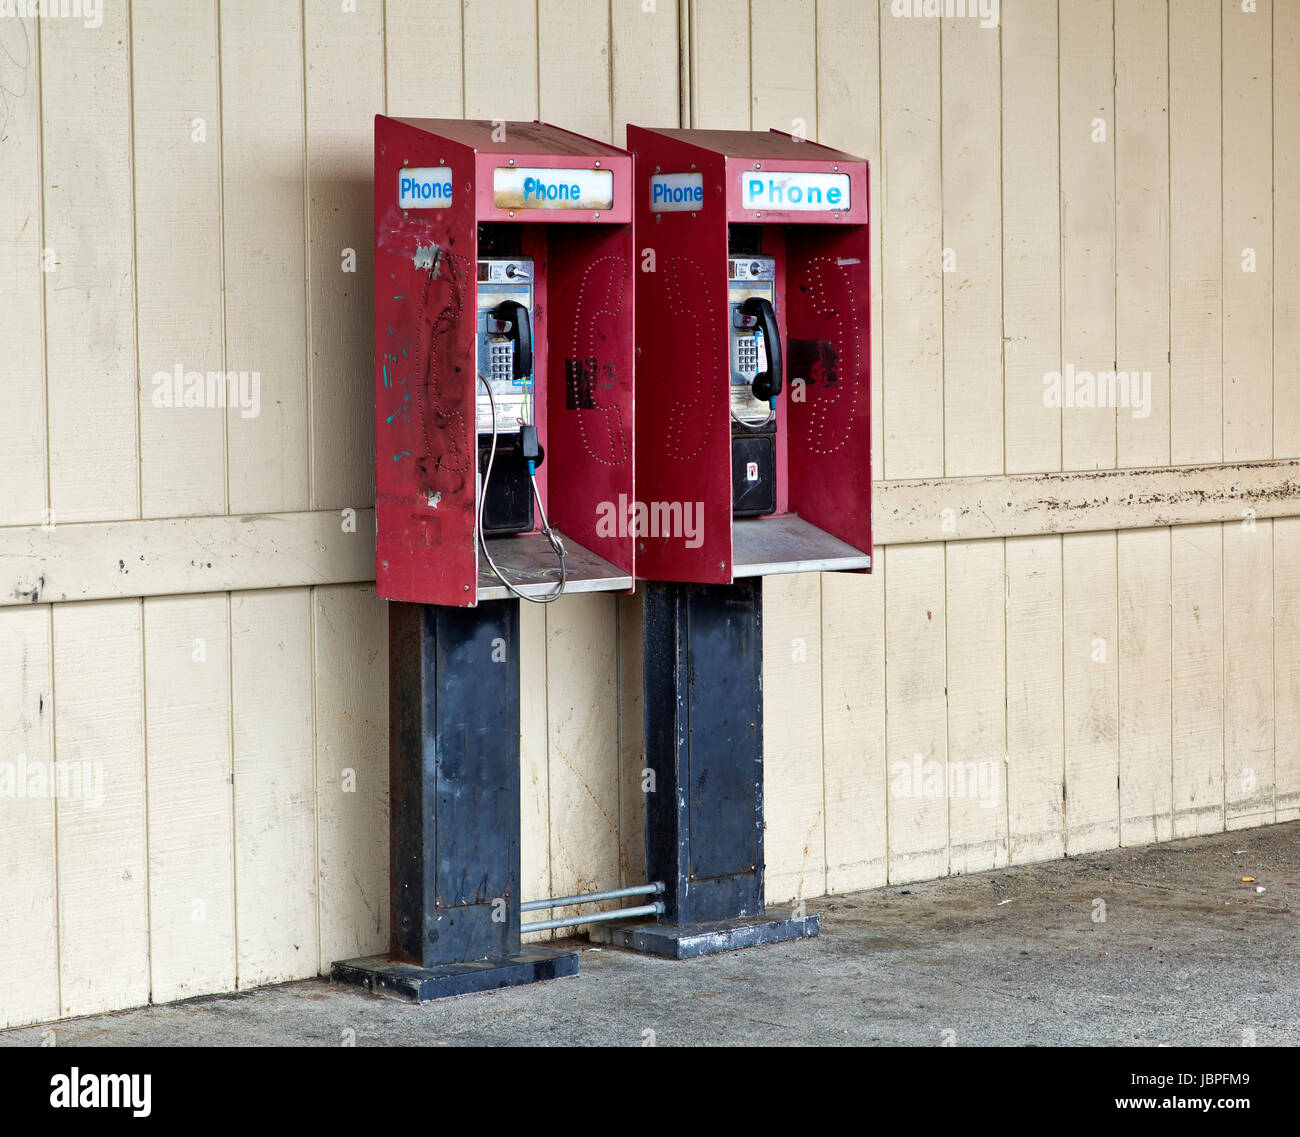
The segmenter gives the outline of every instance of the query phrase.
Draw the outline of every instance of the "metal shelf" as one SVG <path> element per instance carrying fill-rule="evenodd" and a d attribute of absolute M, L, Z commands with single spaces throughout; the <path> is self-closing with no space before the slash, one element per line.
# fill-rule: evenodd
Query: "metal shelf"
<path fill-rule="evenodd" d="M 793 514 L 773 517 L 733 521 L 733 578 L 801 572 L 861 570 L 871 567 L 871 556 Z"/>
<path fill-rule="evenodd" d="M 559 578 L 559 562 L 545 535 L 534 533 L 488 537 L 487 544 L 494 560 L 510 582 L 527 596 L 542 596 L 553 590 Z M 557 530 L 566 547 L 568 576 L 566 594 L 603 591 L 628 591 L 634 586 L 632 577 Z M 479 556 L 477 601 L 513 598 L 512 594 Z"/>

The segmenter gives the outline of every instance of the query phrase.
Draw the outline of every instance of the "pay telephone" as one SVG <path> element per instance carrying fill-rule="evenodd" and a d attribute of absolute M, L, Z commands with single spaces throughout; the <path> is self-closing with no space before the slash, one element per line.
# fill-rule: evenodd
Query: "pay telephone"
<path fill-rule="evenodd" d="M 478 261 L 477 366 L 480 379 L 476 392 L 476 420 L 479 476 L 483 479 L 482 531 L 495 534 L 530 531 L 534 524 L 533 500 L 528 465 L 529 451 L 536 467 L 542 461 L 537 441 L 533 372 L 532 330 L 534 262 L 530 257 L 483 258 Z"/>
<path fill-rule="evenodd" d="M 484 601 L 550 602 L 581 581 L 584 591 L 619 591 L 634 578 L 636 543 L 629 524 L 607 522 L 607 506 L 631 499 L 634 491 L 634 272 L 632 159 L 625 151 L 544 123 L 463 119 L 404 119 L 374 116 L 374 332 L 376 587 L 380 596 L 397 602 L 471 608 Z M 721 335 L 722 297 L 713 319 Z"/>
<path fill-rule="evenodd" d="M 476 353 L 476 422 L 479 480 L 477 536 L 486 564 L 512 593 L 533 603 L 550 603 L 564 594 L 567 583 L 566 548 L 549 523 L 536 483 L 536 471 L 546 457 L 538 436 L 535 390 L 533 332 L 535 264 L 531 256 L 479 258 L 477 268 Z M 534 501 L 541 515 L 542 529 L 559 560 L 559 579 L 553 591 L 539 598 L 520 592 L 495 564 L 486 535 L 531 532 L 534 527 Z"/>
<path fill-rule="evenodd" d="M 776 266 L 774 257 L 733 251 L 729 257 L 730 403 L 732 446 L 732 490 L 733 512 L 736 517 L 756 517 L 773 513 L 776 507 L 776 400 L 782 389 L 782 351 L 775 311 Z"/>

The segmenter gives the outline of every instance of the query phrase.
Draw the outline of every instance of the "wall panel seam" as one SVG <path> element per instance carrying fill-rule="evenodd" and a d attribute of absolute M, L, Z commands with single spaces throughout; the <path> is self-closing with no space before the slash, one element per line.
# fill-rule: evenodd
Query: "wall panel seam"
<path fill-rule="evenodd" d="M 141 789 L 141 817 L 143 832 L 143 889 L 146 955 L 145 965 L 148 987 L 148 1002 L 153 1003 L 154 977 L 153 924 L 151 871 L 152 865 L 150 835 L 149 788 L 150 783 L 147 661 L 147 605 L 142 597 L 136 600 L 139 616 L 140 705 L 142 782 Z"/>
<path fill-rule="evenodd" d="M 45 94 L 43 64 L 43 48 L 40 27 L 41 20 L 32 20 L 33 39 L 32 48 L 37 77 L 38 184 L 40 205 L 40 249 L 42 276 L 40 291 L 42 380 L 44 399 L 44 419 L 40 426 L 44 433 L 45 520 L 53 522 L 52 480 L 50 430 L 49 342 L 47 289 L 45 284 L 44 259 L 47 249 L 48 212 L 45 185 Z"/>
<path fill-rule="evenodd" d="M 309 102 L 306 0 L 300 0 L 300 50 L 302 113 L 302 151 L 303 167 L 302 180 L 304 273 L 300 283 L 303 290 L 304 308 L 304 349 L 305 391 L 304 410 L 306 421 L 307 500 L 309 509 L 315 509 L 317 502 L 315 458 L 315 422 L 313 400 L 313 375 L 315 370 L 313 359 L 312 326 L 311 188 L 311 168 L 309 122 L 310 113 Z"/>
<path fill-rule="evenodd" d="M 56 966 L 56 985 L 59 1017 L 63 1016 L 65 1007 L 63 997 L 62 931 L 63 917 L 61 902 L 61 883 L 58 869 L 61 862 L 59 855 L 59 796 L 55 794 L 52 804 L 52 825 L 53 829 L 51 848 L 54 861 L 53 867 L 55 928 L 54 935 Z M 57 677 L 54 663 L 55 637 L 54 607 L 50 605 L 48 613 L 48 632 L 47 675 L 50 693 L 50 757 L 57 765 L 58 755 L 58 744 L 56 690 Z"/>
<path fill-rule="evenodd" d="M 229 373 L 229 333 L 226 246 L 227 235 L 225 209 L 225 123 L 220 0 L 214 0 L 217 133 L 217 197 L 219 214 L 217 219 L 219 244 L 218 261 L 221 294 L 220 299 L 220 326 L 222 370 Z M 222 414 L 223 473 L 224 507 L 228 513 L 230 506 L 230 423 L 228 414 Z"/>
<path fill-rule="evenodd" d="M 128 160 L 130 164 L 130 186 L 132 297 L 132 328 L 134 365 L 133 386 L 135 391 L 134 404 L 135 456 L 137 491 L 137 518 L 143 518 L 143 459 L 140 397 L 139 262 L 137 207 L 137 177 L 135 112 L 134 9 L 129 2 L 126 9 L 127 102 L 128 134 Z"/>

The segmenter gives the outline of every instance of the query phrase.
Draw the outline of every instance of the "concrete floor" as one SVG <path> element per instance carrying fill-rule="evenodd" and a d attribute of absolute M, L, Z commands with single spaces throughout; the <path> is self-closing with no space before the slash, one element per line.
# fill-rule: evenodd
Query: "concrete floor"
<path fill-rule="evenodd" d="M 1300 1045 L 1300 822 L 808 902 L 823 918 L 821 938 L 684 962 L 663 961 L 609 949 L 583 951 L 580 975 L 572 980 L 469 996 L 416 1008 L 314 980 L 0 1033 L 0 1046 L 37 1045 L 51 1028 L 59 1045 L 340 1045 L 640 1045 L 652 1038 L 656 1045 L 942 1045 Z"/>

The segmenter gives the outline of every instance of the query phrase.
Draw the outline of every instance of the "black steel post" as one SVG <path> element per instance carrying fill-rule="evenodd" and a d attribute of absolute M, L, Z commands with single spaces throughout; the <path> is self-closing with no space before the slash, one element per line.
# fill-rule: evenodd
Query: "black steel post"
<path fill-rule="evenodd" d="M 520 700 L 518 601 L 488 601 L 472 609 L 393 603 L 389 605 L 390 741 L 390 955 L 338 962 L 332 966 L 332 979 L 417 1002 L 571 975 L 579 971 L 576 953 L 520 945 Z"/>
<path fill-rule="evenodd" d="M 643 632 L 646 762 L 654 783 L 646 798 L 647 878 L 665 882 L 665 915 L 656 923 L 597 925 L 590 930 L 591 939 L 678 959 L 819 934 L 819 916 L 793 912 L 766 913 L 763 899 L 762 584 L 757 578 L 726 585 L 651 583 L 643 587 Z"/>

